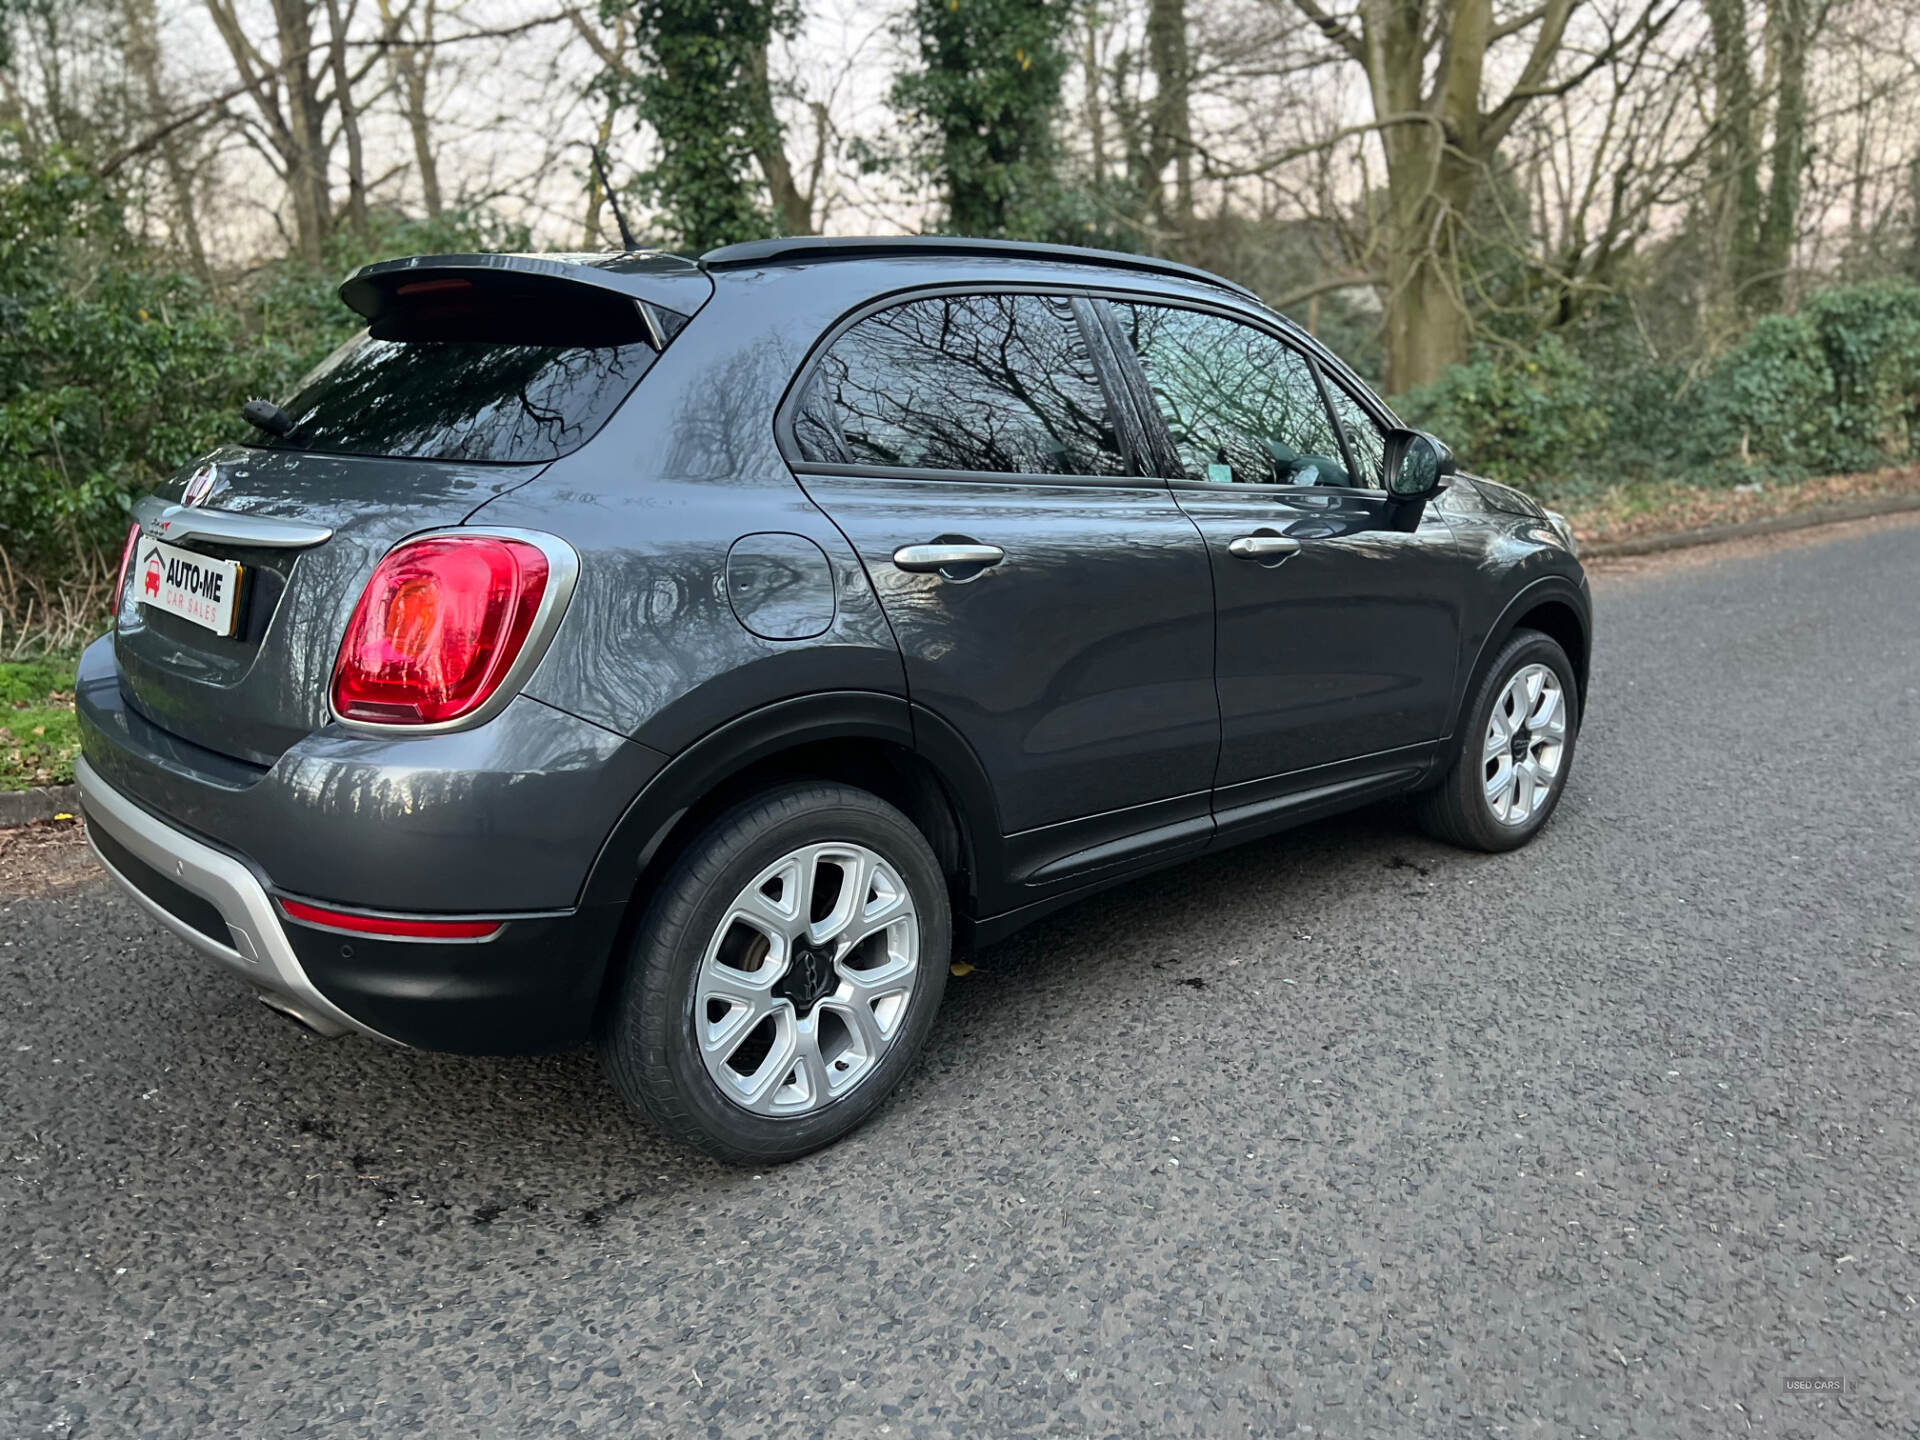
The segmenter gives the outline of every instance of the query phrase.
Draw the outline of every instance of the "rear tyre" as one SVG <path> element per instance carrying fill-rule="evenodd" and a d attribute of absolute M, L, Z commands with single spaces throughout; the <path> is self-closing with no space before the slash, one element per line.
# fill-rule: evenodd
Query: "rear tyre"
<path fill-rule="evenodd" d="M 698 835 L 656 891 L 600 1027 L 601 1056 L 615 1087 L 671 1137 L 739 1165 L 783 1163 L 831 1143 L 867 1119 L 905 1076 L 930 1029 L 948 974 L 951 925 L 944 875 L 925 837 L 900 811 L 866 791 L 832 782 L 800 782 L 768 789 L 719 816 Z"/>
<path fill-rule="evenodd" d="M 1578 725 L 1578 694 L 1571 665 L 1559 644 L 1543 633 L 1522 628 L 1502 648 L 1464 713 L 1450 768 L 1438 786 L 1418 797 L 1416 812 L 1424 828 L 1435 837 L 1464 848 L 1500 853 L 1524 845 L 1546 824 L 1562 794 L 1571 768 Z"/>

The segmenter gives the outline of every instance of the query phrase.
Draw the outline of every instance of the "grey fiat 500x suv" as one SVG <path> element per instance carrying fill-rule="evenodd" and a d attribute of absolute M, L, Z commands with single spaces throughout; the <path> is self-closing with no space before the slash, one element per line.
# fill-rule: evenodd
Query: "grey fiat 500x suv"
<path fill-rule="evenodd" d="M 745 1164 L 799 1156 L 858 1125 L 897 1084 L 931 1027 L 956 942 L 981 942 L 1139 872 L 1402 791 L 1445 839 L 1492 851 L 1524 844 L 1548 819 L 1569 775 L 1588 671 L 1589 591 L 1563 523 L 1517 492 L 1459 475 L 1439 442 L 1406 429 L 1333 355 L 1238 285 L 1160 260 L 1042 246 L 931 239 L 763 241 L 701 257 L 437 255 L 366 267 L 340 293 L 369 324 L 280 404 L 249 402 L 247 440 L 202 457 L 135 509 L 113 631 L 86 651 L 78 676 L 84 809 L 100 858 L 154 916 L 313 1030 L 471 1053 L 529 1052 L 597 1039 L 615 1085 L 673 1135 Z"/>

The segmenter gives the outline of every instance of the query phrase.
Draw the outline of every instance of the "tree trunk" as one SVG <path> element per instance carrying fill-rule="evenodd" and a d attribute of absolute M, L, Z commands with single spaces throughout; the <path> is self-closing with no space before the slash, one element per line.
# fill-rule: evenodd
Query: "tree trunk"
<path fill-rule="evenodd" d="M 1403 258 L 1396 252 L 1389 262 L 1389 281 L 1392 299 L 1388 314 L 1388 385 L 1393 393 L 1403 393 L 1437 379 L 1446 369 L 1464 359 L 1469 331 L 1468 319 L 1441 265 L 1426 257 Z"/>
<path fill-rule="evenodd" d="M 141 87 L 152 125 L 165 121 L 168 108 L 161 79 L 157 19 L 154 0 L 126 0 L 123 8 L 125 23 L 124 50 L 128 68 Z M 195 273 L 204 281 L 211 277 L 193 198 L 191 176 L 182 152 L 178 132 L 167 135 L 159 146 L 174 212 L 176 234 Z"/>
<path fill-rule="evenodd" d="M 1148 111 L 1151 202 L 1157 217 L 1174 229 L 1190 227 L 1194 214 L 1193 152 L 1189 93 L 1191 76 L 1185 0 L 1149 0 L 1146 28 L 1148 58 L 1155 77 L 1156 95 Z M 1170 162 L 1175 170 L 1172 206 L 1166 204 L 1163 171 Z"/>
<path fill-rule="evenodd" d="M 1484 118 L 1480 109 L 1480 87 L 1492 24 L 1490 0 L 1455 0 L 1448 42 L 1428 95 L 1421 94 L 1427 50 L 1417 9 L 1370 0 L 1361 10 L 1369 25 L 1370 79 L 1377 116 L 1434 115 L 1433 122 L 1393 125 L 1381 135 L 1387 162 L 1387 386 L 1395 394 L 1435 381 L 1447 367 L 1464 359 L 1472 325 L 1465 306 L 1458 259 L 1460 222 L 1482 175 Z"/>
<path fill-rule="evenodd" d="M 303 259 L 316 267 L 324 261 L 324 244 L 332 229 L 329 149 L 325 135 L 325 115 L 319 99 L 319 79 L 309 65 L 314 49 L 311 0 L 273 0 L 281 65 L 280 78 L 286 94 L 285 137 L 280 147 L 295 213 L 297 248 Z"/>
<path fill-rule="evenodd" d="M 332 222 L 328 146 L 324 132 L 325 113 L 310 62 L 314 53 L 311 0 L 272 0 L 279 59 L 270 63 L 250 37 L 231 0 L 204 0 L 206 9 L 232 58 L 238 80 L 258 111 L 281 176 L 287 186 L 295 217 L 294 250 L 311 265 L 321 265 Z"/>
<path fill-rule="evenodd" d="M 611 248 L 604 227 L 604 213 L 607 207 L 608 195 L 601 183 L 601 169 L 612 134 L 617 107 L 609 102 L 596 130 L 595 150 L 600 159 L 598 163 L 589 160 L 587 206 L 584 228 L 584 244 L 586 249 Z M 626 239 L 618 236 L 624 249 Z"/>
<path fill-rule="evenodd" d="M 406 112 L 427 216 L 437 220 L 443 213 L 444 205 L 437 165 L 437 157 L 432 141 L 429 116 L 425 105 L 426 87 L 423 63 L 402 81 L 406 96 Z"/>
<path fill-rule="evenodd" d="M 1473 325 L 1464 303 L 1458 251 L 1460 220 L 1479 178 L 1475 164 L 1449 153 L 1434 163 L 1435 137 L 1423 131 L 1409 150 L 1426 149 L 1426 156 L 1389 166 L 1387 341 L 1388 345 L 1387 386 L 1392 393 L 1402 393 L 1437 379 L 1448 367 L 1464 360 Z"/>
<path fill-rule="evenodd" d="M 1920 145 L 1917 145 L 1909 164 L 1908 181 L 1909 234 L 1905 268 L 1909 278 L 1920 284 Z"/>
<path fill-rule="evenodd" d="M 791 235 L 810 235 L 814 231 L 812 195 L 801 191 L 796 183 L 783 141 L 784 132 L 773 109 L 769 67 L 768 45 L 762 44 L 754 51 L 747 79 L 750 101 L 755 117 L 754 132 L 759 138 L 754 151 L 784 233 Z"/>
<path fill-rule="evenodd" d="M 1743 298 L 1749 311 L 1777 310 L 1784 300 L 1786 275 L 1791 266 L 1794 243 L 1797 239 L 1807 111 L 1807 63 L 1810 38 L 1809 0 L 1772 0 L 1770 18 L 1777 48 L 1776 91 L 1767 199 L 1754 250 L 1752 272 Z"/>
<path fill-rule="evenodd" d="M 1756 117 L 1745 0 L 1705 0 L 1714 55 L 1713 181 L 1708 197 L 1715 255 L 1722 291 L 1717 308 L 1736 308 L 1744 302 L 1746 288 L 1754 273 L 1762 209 L 1757 147 L 1754 142 Z"/>
<path fill-rule="evenodd" d="M 328 62 L 335 89 L 334 102 L 339 112 L 341 132 L 346 143 L 348 172 L 348 194 L 346 211 L 349 223 L 355 234 L 365 237 L 367 229 L 367 200 L 362 141 L 357 109 L 351 93 L 351 78 L 347 62 L 345 28 L 338 0 L 325 0 L 329 23 L 330 41 L 328 49 Z"/>
<path fill-rule="evenodd" d="M 443 201 L 428 107 L 428 71 L 436 14 L 435 0 L 416 0 L 421 17 L 412 43 L 400 41 L 401 22 L 408 15 L 396 13 L 391 0 L 377 0 L 388 44 L 387 57 L 409 131 L 426 214 L 436 220 L 443 214 Z"/>
<path fill-rule="evenodd" d="M 1465 307 L 1459 250 L 1467 209 L 1502 142 L 1527 108 L 1544 95 L 1561 94 L 1581 77 L 1550 83 L 1576 0 L 1548 0 L 1496 27 L 1490 0 L 1437 0 L 1436 6 L 1399 0 L 1360 0 L 1356 13 L 1335 15 L 1316 0 L 1292 0 L 1301 13 L 1365 74 L 1374 121 L 1388 163 L 1383 241 L 1387 256 L 1388 389 L 1399 392 L 1428 382 L 1465 356 L 1472 320 Z M 1513 77 L 1505 97 L 1488 106 L 1481 101 L 1488 54 L 1497 42 L 1528 31 L 1533 35 L 1524 63 L 1498 70 Z"/>
<path fill-rule="evenodd" d="M 611 35 L 603 38 L 577 8 L 567 12 L 571 24 L 602 64 L 605 77 L 626 79 L 630 73 L 628 65 L 629 11 L 619 8 L 611 18 Z M 600 166 L 589 161 L 587 203 L 584 227 L 584 245 L 589 249 L 607 244 L 602 217 L 608 205 L 608 195 L 602 186 Z M 595 150 L 604 165 L 619 108 L 618 100 L 608 98 L 596 131 Z"/>
<path fill-rule="evenodd" d="M 1099 54 L 1100 12 L 1097 4 L 1090 0 L 1083 9 L 1084 34 L 1082 54 L 1083 86 L 1083 117 L 1088 136 L 1090 155 L 1090 178 L 1096 190 L 1104 187 L 1107 177 L 1105 118 L 1103 103 L 1103 69 Z"/>

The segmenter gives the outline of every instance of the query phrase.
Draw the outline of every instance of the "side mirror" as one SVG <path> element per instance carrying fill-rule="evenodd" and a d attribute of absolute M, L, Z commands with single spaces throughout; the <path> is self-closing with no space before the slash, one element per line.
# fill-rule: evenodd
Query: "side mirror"
<path fill-rule="evenodd" d="M 1451 450 L 1435 437 L 1420 431 L 1400 430 L 1388 434 L 1386 448 L 1386 480 L 1389 499 L 1387 515 L 1391 528 L 1410 531 L 1417 526 L 1427 502 L 1442 489 L 1455 468 Z"/>

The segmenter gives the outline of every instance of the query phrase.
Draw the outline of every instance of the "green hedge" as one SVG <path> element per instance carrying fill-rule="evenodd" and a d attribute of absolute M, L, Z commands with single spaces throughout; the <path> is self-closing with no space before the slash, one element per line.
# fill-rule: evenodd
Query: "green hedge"
<path fill-rule="evenodd" d="M 511 246 L 525 235 L 463 217 L 431 225 L 385 217 L 366 238 L 341 237 L 318 272 L 289 261 L 268 266 L 217 290 L 145 247 L 129 233 L 112 193 L 80 167 L 59 160 L 28 170 L 0 131 L 0 558 L 0 619 L 20 625 L 32 598 L 79 592 L 112 578 L 131 500 L 197 454 L 242 431 L 237 409 L 251 395 L 277 396 L 361 323 L 337 299 L 339 277 L 378 255 Z M 0 648 L 18 638 L 0 634 Z"/>
<path fill-rule="evenodd" d="M 1529 353 L 1484 357 L 1449 369 L 1439 380 L 1403 398 L 1396 406 L 1411 422 L 1440 436 L 1459 452 L 1463 465 L 1490 477 L 1531 488 L 1549 486 L 1602 447 L 1609 420 L 1585 360 L 1551 334 Z"/>
<path fill-rule="evenodd" d="M 1718 361 L 1698 374 L 1629 354 L 1607 333 L 1585 336 L 1581 348 L 1550 335 L 1531 351 L 1479 357 L 1396 402 L 1409 422 L 1434 431 L 1454 445 L 1467 467 L 1565 501 L 1624 479 L 1692 479 L 1708 484 L 1870 470 L 1920 459 L 1920 286 L 1891 281 L 1833 288 L 1810 295 L 1795 313 L 1764 316 Z"/>
<path fill-rule="evenodd" d="M 1902 281 L 1832 289 L 1811 297 L 1799 315 L 1811 326 L 1824 359 L 1831 388 L 1827 462 L 1837 468 L 1862 468 L 1910 459 L 1920 452 L 1920 288 Z"/>

